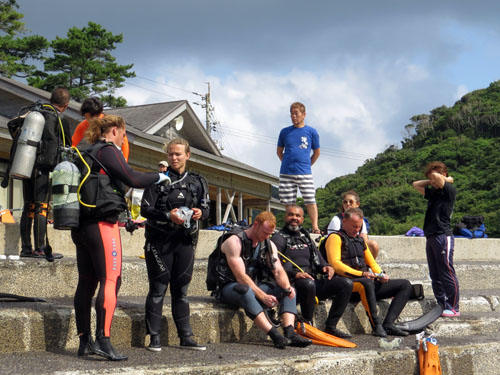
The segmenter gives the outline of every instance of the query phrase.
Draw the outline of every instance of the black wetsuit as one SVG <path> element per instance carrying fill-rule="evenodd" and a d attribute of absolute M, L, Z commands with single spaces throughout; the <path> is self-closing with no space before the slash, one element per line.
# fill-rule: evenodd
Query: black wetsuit
<path fill-rule="evenodd" d="M 364 241 L 359 235 L 352 237 L 348 236 L 346 232 L 342 230 L 341 231 L 330 234 L 326 240 L 327 254 L 329 260 L 334 266 L 336 273 L 342 276 L 351 278 L 353 282 L 353 291 L 358 293 L 370 319 L 372 326 L 376 326 L 382 324 L 377 313 L 377 300 L 394 297 L 391 302 L 383 323 L 384 324 L 394 323 L 409 299 L 412 287 L 409 281 L 405 279 L 390 279 L 386 282 L 381 282 L 378 280 L 373 280 L 362 276 L 363 272 L 368 272 L 370 266 L 373 271 L 378 273 L 382 271 L 373 258 Z"/>
<path fill-rule="evenodd" d="M 121 281 L 122 246 L 119 229 L 117 221 L 118 215 L 114 214 L 105 219 L 96 220 L 89 217 L 80 217 L 80 226 L 71 230 L 72 238 L 76 246 L 77 264 L 79 276 L 78 284 L 74 299 L 75 315 L 78 333 L 90 333 L 91 303 L 98 283 L 100 284 L 95 306 L 96 312 L 96 337 L 109 337 L 112 320 L 117 300 L 117 296 Z M 120 150 L 113 145 L 103 147 L 98 151 L 96 157 L 109 173 L 113 181 L 118 181 L 135 188 L 141 188 L 152 184 L 158 181 L 158 173 L 143 173 L 134 171 L 126 162 Z"/>
<path fill-rule="evenodd" d="M 161 191 L 162 186 L 151 186 L 145 189 L 142 200 L 141 209 L 141 216 L 147 218 L 145 233 L 146 237 L 145 254 L 149 283 L 149 291 L 145 306 L 145 314 L 147 333 L 151 335 L 160 335 L 163 302 L 169 283 L 172 301 L 172 312 L 179 338 L 188 337 L 193 335 L 189 319 L 190 313 L 189 303 L 187 297 L 187 290 L 192 277 L 194 262 L 194 240 L 197 235 L 197 224 L 191 219 L 191 225 L 196 227 L 187 229 L 170 221 L 167 217 L 167 213 L 173 209 L 185 206 L 189 208 L 201 208 L 202 216 L 200 220 L 209 218 L 209 202 L 207 185 L 203 177 L 186 171 L 181 176 L 169 167 L 167 172 L 172 182 L 170 187 Z"/>
<path fill-rule="evenodd" d="M 329 298 L 334 298 L 326 322 L 326 328 L 335 329 L 338 322 L 346 308 L 351 296 L 353 285 L 351 280 L 343 277 L 321 278 L 317 278 L 317 275 L 323 273 L 322 269 L 329 265 L 320 253 L 314 243 L 310 238 L 308 233 L 299 231 L 294 232 L 285 227 L 275 234 L 271 239 L 276 245 L 278 250 L 297 265 L 305 272 L 312 276 L 314 280 L 307 278 L 296 279 L 296 274 L 302 271 L 280 255 L 281 260 L 289 278 L 297 292 L 297 300 L 300 305 L 303 318 L 309 322 L 312 322 L 315 304 L 315 296 L 320 300 L 325 300 Z"/>
<path fill-rule="evenodd" d="M 71 140 L 68 122 L 63 117 L 60 124 L 54 107 L 46 105 L 41 112 L 45 119 L 45 124 L 40 143 L 37 150 L 37 154 L 31 178 L 22 180 L 24 205 L 20 221 L 21 249 L 21 255 L 28 255 L 32 253 L 33 249 L 31 238 L 31 232 L 33 227 L 34 243 L 34 248 L 36 253 L 45 250 L 48 207 L 48 203 L 50 199 L 50 190 L 49 174 L 54 168 L 59 161 L 59 146 L 63 144 L 63 137 L 65 146 L 71 146 Z"/>

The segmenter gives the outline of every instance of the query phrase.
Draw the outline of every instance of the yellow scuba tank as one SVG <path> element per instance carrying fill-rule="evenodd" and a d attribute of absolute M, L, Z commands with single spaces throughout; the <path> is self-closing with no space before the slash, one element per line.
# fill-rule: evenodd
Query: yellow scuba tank
<path fill-rule="evenodd" d="M 68 160 L 64 160 L 55 167 L 53 172 L 49 173 L 52 181 L 52 191 L 54 228 L 64 230 L 73 228 L 79 226 L 79 202 L 77 192 L 80 181 L 80 172 L 75 164 Z"/>
<path fill-rule="evenodd" d="M 17 179 L 25 179 L 30 178 L 32 173 L 37 154 L 37 148 L 42 136 L 45 124 L 45 118 L 39 111 L 33 111 L 28 113 L 23 123 L 19 137 L 17 141 L 17 147 L 10 171 L 10 177 Z"/>

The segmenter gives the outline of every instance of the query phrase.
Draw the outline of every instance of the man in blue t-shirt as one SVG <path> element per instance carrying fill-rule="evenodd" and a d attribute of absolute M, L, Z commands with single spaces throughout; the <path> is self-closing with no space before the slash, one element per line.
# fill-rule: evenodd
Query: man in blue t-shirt
<path fill-rule="evenodd" d="M 311 167 L 318 158 L 320 154 L 319 133 L 313 128 L 306 125 L 304 121 L 306 116 L 305 106 L 302 103 L 296 102 L 290 106 L 290 114 L 293 125 L 282 129 L 279 135 L 277 149 L 277 154 L 282 162 L 280 170 L 280 182 L 279 191 L 280 201 L 288 207 L 289 206 L 296 203 L 297 187 L 299 188 L 311 220 L 313 233 L 320 233 L 318 225 L 318 212 L 315 197 L 314 183 L 312 174 Z"/>

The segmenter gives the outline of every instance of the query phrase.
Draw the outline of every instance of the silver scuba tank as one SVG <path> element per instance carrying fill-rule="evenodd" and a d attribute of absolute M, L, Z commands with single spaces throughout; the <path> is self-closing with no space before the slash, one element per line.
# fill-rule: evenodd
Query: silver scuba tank
<path fill-rule="evenodd" d="M 69 161 L 65 160 L 57 165 L 50 174 L 52 181 L 52 204 L 54 224 L 54 229 L 59 229 L 64 230 L 74 228 L 79 226 L 79 203 L 77 194 L 77 190 L 80 182 L 80 173 L 76 165 Z"/>
<path fill-rule="evenodd" d="M 45 118 L 39 111 L 33 111 L 28 114 L 24 120 L 20 135 L 17 142 L 17 147 L 12 164 L 10 172 L 10 177 L 18 179 L 23 179 L 30 178 L 33 170 L 34 164 L 36 160 L 37 147 L 41 139 L 45 124 Z"/>

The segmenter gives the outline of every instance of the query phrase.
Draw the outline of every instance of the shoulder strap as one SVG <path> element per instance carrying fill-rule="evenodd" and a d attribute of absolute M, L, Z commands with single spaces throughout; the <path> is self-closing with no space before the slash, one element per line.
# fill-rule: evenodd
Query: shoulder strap
<path fill-rule="evenodd" d="M 98 164 L 104 171 L 108 176 L 111 176 L 106 168 L 96 157 L 97 153 L 102 149 L 107 146 L 112 146 L 112 144 L 108 143 L 99 143 L 86 150 L 82 151 L 93 160 L 93 162 L 97 162 Z"/>

